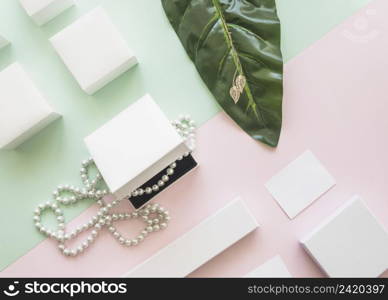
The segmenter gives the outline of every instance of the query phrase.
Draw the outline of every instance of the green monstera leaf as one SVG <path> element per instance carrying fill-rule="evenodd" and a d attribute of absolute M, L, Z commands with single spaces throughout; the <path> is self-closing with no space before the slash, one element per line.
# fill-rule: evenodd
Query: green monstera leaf
<path fill-rule="evenodd" d="M 202 78 L 221 106 L 237 124 L 255 139 L 273 147 L 277 146 L 281 130 L 282 112 L 282 99 L 283 91 L 282 84 L 283 64 L 280 46 L 280 24 L 277 14 L 275 0 L 162 0 L 163 7 L 169 20 Z"/>

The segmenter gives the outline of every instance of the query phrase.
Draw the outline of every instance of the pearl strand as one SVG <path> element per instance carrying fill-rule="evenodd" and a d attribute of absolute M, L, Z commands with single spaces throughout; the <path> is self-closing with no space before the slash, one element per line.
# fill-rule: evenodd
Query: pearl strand
<path fill-rule="evenodd" d="M 102 181 L 102 177 L 98 170 L 94 179 L 90 179 L 89 170 L 94 164 L 94 160 L 90 158 L 82 162 L 80 171 L 81 179 L 85 187 L 80 189 L 70 185 L 61 185 L 56 188 L 53 193 L 54 202 L 47 201 L 36 208 L 33 219 L 36 227 L 41 234 L 58 242 L 58 248 L 63 255 L 74 257 L 84 252 L 96 239 L 100 231 L 105 227 L 120 244 L 128 247 L 137 245 L 143 241 L 151 233 L 167 228 L 170 217 L 168 212 L 162 207 L 157 204 L 147 204 L 145 207 L 130 213 L 108 213 L 124 199 L 115 200 L 110 203 L 105 203 L 103 197 L 109 194 L 106 189 L 101 190 L 97 188 L 98 184 Z M 92 199 L 96 201 L 100 208 L 97 214 L 84 224 L 78 227 L 70 233 L 66 233 L 65 219 L 63 211 L 60 209 L 59 204 L 65 205 L 72 205 L 84 199 Z M 183 155 L 188 156 L 195 148 L 195 124 L 187 114 L 186 116 L 180 116 L 179 120 L 171 122 L 181 136 L 182 135 L 190 150 Z M 145 224 L 145 227 L 135 238 L 131 239 L 126 238 L 112 225 L 117 221 L 131 220 L 140 218 Z M 160 187 L 164 186 L 174 172 L 178 162 L 174 162 L 166 169 L 166 173 L 161 178 L 156 185 L 138 189 L 130 193 L 129 198 L 143 195 L 145 193 L 149 194 L 159 191 Z M 58 223 L 56 231 L 48 229 L 42 225 L 41 218 L 42 213 L 47 210 L 51 210 L 54 214 Z M 92 230 L 89 235 L 78 247 L 71 249 L 66 247 L 65 242 L 75 238 L 80 234 L 88 230 Z M 184 157 L 179 157 L 177 161 L 182 160 Z M 71 196 L 61 196 L 64 194 L 70 194 Z"/>

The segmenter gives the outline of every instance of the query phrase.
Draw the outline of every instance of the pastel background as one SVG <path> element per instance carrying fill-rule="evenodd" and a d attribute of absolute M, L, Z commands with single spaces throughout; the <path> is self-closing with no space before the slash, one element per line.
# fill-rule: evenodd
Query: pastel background
<path fill-rule="evenodd" d="M 388 192 L 386 185 L 388 159 L 385 135 L 388 122 L 385 116 L 387 109 L 384 67 L 388 38 L 384 36 L 388 29 L 388 4 L 383 0 L 278 0 L 283 32 L 283 53 L 286 61 L 285 72 L 284 125 L 279 148 L 272 150 L 250 139 L 223 114 L 197 74 L 165 17 L 159 0 L 106 1 L 80 0 L 77 5 L 44 27 L 36 27 L 14 0 L 1 0 L 0 5 L 0 32 L 14 44 L 0 52 L 0 69 L 16 60 L 22 63 L 51 103 L 65 116 L 15 151 L 0 153 L 0 262 L 0 276 L 119 276 L 189 229 L 237 195 L 241 195 L 253 211 L 262 227 L 196 271 L 191 276 L 241 276 L 277 254 L 281 255 L 293 276 L 323 276 L 321 272 L 298 244 L 297 240 L 355 193 L 361 194 L 381 222 L 388 228 L 388 203 L 384 200 Z M 54 249 L 55 245 L 41 237 L 33 228 L 31 213 L 39 203 L 50 199 L 52 189 L 59 183 L 81 184 L 78 178 L 79 162 L 88 156 L 82 138 L 147 92 L 151 94 L 171 119 L 183 112 L 189 112 L 200 125 L 197 158 L 202 166 L 175 186 L 159 196 L 157 200 L 171 211 L 173 220 L 168 230 L 156 235 L 136 249 L 123 249 L 106 234 L 85 255 L 74 260 L 64 258 Z M 93 96 L 84 94 L 54 52 L 47 39 L 98 4 L 103 5 L 138 56 L 140 64 Z M 264 184 L 270 177 L 308 148 L 312 150 L 337 180 L 338 185 L 291 222 L 265 189 Z M 66 216 L 74 225 L 81 222 L 95 209 L 88 202 L 68 211 Z"/>

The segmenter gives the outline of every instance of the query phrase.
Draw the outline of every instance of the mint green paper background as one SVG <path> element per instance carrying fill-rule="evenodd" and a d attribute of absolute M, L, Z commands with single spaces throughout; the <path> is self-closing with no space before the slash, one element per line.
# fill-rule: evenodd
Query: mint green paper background
<path fill-rule="evenodd" d="M 0 70 L 14 61 L 19 61 L 24 67 L 49 101 L 64 117 L 56 122 L 14 151 L 0 151 L 0 271 L 35 246 L 42 238 L 33 227 L 32 212 L 40 202 L 51 200 L 51 192 L 55 186 L 61 183 L 80 185 L 78 173 L 80 161 L 89 156 L 83 143 L 83 138 L 145 93 L 150 93 L 170 118 L 174 118 L 180 113 L 190 113 L 200 125 L 215 115 L 220 109 L 202 82 L 165 17 L 159 0 L 79 0 L 76 7 L 72 8 L 45 26 L 39 28 L 29 19 L 16 0 L 0 0 L 0 33 L 13 42 L 11 46 L 0 51 Z M 138 57 L 140 64 L 113 82 L 93 96 L 88 96 L 80 90 L 77 84 L 53 50 L 47 39 L 98 4 L 102 4 L 106 9 Z M 372 0 L 278 0 L 278 9 L 282 24 L 283 53 L 286 61 L 298 54 L 321 37 L 337 24 L 360 8 Z M 67 209 L 66 216 L 69 221 L 92 203 L 81 203 L 76 207 Z"/>

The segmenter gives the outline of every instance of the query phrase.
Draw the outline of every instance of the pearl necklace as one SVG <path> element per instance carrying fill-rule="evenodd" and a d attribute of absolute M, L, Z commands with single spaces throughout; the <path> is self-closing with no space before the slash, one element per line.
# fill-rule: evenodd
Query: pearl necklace
<path fill-rule="evenodd" d="M 170 219 L 169 212 L 158 204 L 148 204 L 142 208 L 132 212 L 120 213 L 115 213 L 111 210 L 116 206 L 124 199 L 128 199 L 128 197 L 121 199 L 116 199 L 109 203 L 102 199 L 110 193 L 105 189 L 99 189 L 98 186 L 104 181 L 98 170 L 96 176 L 92 179 L 90 176 L 90 168 L 95 166 L 94 160 L 90 158 L 82 162 L 80 171 L 81 179 L 84 185 L 83 189 L 68 185 L 60 185 L 54 190 L 53 195 L 54 201 L 48 201 L 40 205 L 35 209 L 33 218 L 35 226 L 41 234 L 58 242 L 58 248 L 63 255 L 74 257 L 84 252 L 96 239 L 100 231 L 105 227 L 121 245 L 129 247 L 137 245 L 152 233 L 167 228 Z M 70 233 L 66 233 L 66 228 L 64 214 L 59 205 L 69 206 L 86 199 L 91 199 L 95 200 L 99 207 L 97 214 L 84 224 L 78 227 Z M 186 116 L 182 116 L 177 120 L 172 122 L 173 126 L 186 142 L 190 150 L 183 155 L 187 156 L 195 149 L 195 124 L 189 115 Z M 131 219 L 141 219 L 145 224 L 144 229 L 133 239 L 125 238 L 114 226 L 114 222 L 119 221 L 130 220 Z M 158 192 L 160 188 L 169 180 L 170 176 L 174 174 L 174 170 L 179 162 L 184 156 L 180 157 L 167 168 L 166 172 L 155 185 L 144 188 L 137 189 L 130 194 L 129 198 Z M 51 230 L 42 225 L 41 216 L 44 211 L 52 211 L 58 221 L 56 230 Z M 78 246 L 72 249 L 66 247 L 66 242 L 68 242 L 87 230 L 91 230 L 89 236 Z M 63 196 L 66 194 L 71 196 Z"/>

